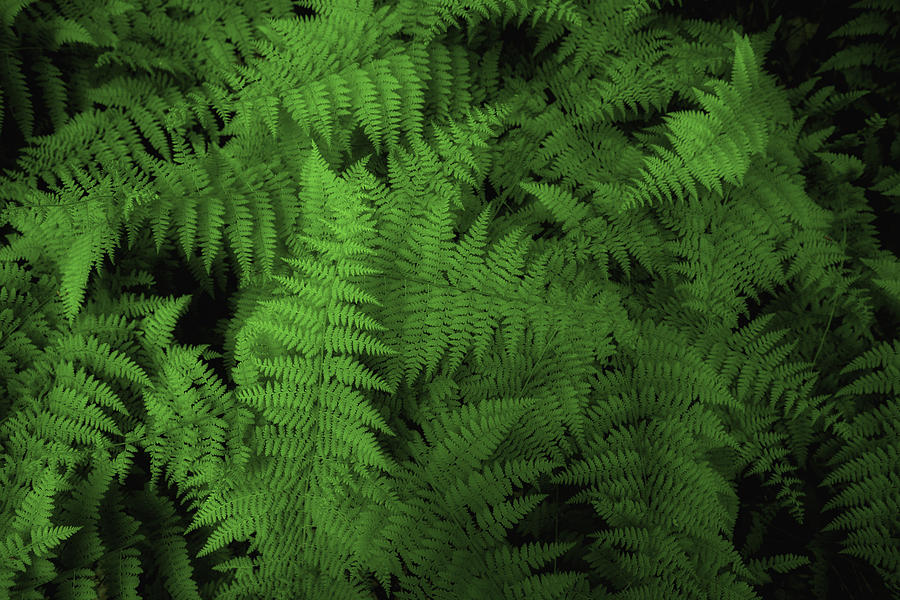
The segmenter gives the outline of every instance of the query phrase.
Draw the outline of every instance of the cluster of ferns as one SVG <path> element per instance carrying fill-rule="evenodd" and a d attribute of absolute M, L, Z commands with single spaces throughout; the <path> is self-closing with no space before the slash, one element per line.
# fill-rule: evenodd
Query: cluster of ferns
<path fill-rule="evenodd" d="M 654 0 L 8 0 L 0 3 L 0 79 L 3 139 L 21 142 L 0 186 L 0 546 L 0 600 L 238 599 L 359 600 L 851 598 L 836 582 L 856 576 L 854 593 L 900 595 L 900 344 L 900 261 L 880 244 L 866 195 L 900 196 L 900 144 L 858 158 L 853 143 L 900 129 L 897 115 L 873 115 L 838 138 L 832 117 L 866 95 L 890 93 L 861 75 L 898 66 L 896 51 L 870 42 L 848 45 L 809 80 L 787 90 L 763 66 L 777 26 L 748 35 L 735 23 L 711 23 L 679 16 L 679 2 Z M 838 36 L 897 35 L 898 6 L 889 0 L 866 0 Z M 200 297 L 225 316 L 182 340 L 204 317 Z"/>

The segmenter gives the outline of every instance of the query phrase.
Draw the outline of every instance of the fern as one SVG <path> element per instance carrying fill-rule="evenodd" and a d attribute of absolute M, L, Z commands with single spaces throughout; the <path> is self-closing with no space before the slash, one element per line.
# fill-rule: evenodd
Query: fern
<path fill-rule="evenodd" d="M 248 503 L 212 510 L 221 502 L 219 494 L 210 497 L 200 508 L 192 528 L 222 520 L 201 554 L 207 554 L 234 539 L 244 539 L 251 529 L 284 530 L 293 522 L 311 539 L 301 544 L 310 549 L 295 560 L 321 574 L 319 593 L 349 594 L 351 588 L 339 576 L 346 560 L 367 554 L 361 539 L 347 541 L 342 520 L 350 518 L 346 510 L 331 508 L 331 486 L 348 485 L 348 494 L 373 495 L 378 481 L 371 467 L 387 470 L 392 468 L 369 428 L 391 433 L 382 416 L 356 389 L 388 389 L 385 383 L 351 358 L 360 353 L 388 354 L 389 349 L 365 332 L 383 329 L 355 306 L 375 301 L 354 283 L 354 279 L 376 272 L 360 264 L 358 258 L 371 252 L 366 241 L 372 230 L 366 223 L 366 210 L 349 181 L 334 177 L 321 156 L 314 154 L 307 165 L 309 181 L 317 181 L 326 198 L 307 197 L 303 203 L 304 220 L 319 227 L 317 236 L 302 236 L 295 256 L 284 259 L 289 271 L 271 276 L 281 291 L 273 300 L 261 300 L 235 340 L 237 400 L 258 412 L 264 422 L 252 443 L 257 453 L 280 459 L 257 467 L 257 476 L 271 488 L 271 498 L 278 498 L 286 489 L 299 486 L 329 502 L 316 505 L 311 498 L 298 514 L 286 506 L 278 509 L 255 496 Z M 277 590 L 279 549 L 260 539 L 260 553 L 273 557 L 259 576 L 269 578 Z M 308 472 L 302 475 L 278 465 L 283 459 L 307 465 Z M 326 458 L 350 462 L 342 474 L 332 473 Z M 303 365 L 310 377 L 292 381 L 290 365 Z M 315 535 L 308 527 L 309 523 L 317 523 Z M 372 518 L 367 509 L 358 518 Z"/>
<path fill-rule="evenodd" d="M 710 81 L 714 94 L 698 89 L 694 90 L 696 100 L 704 108 L 702 112 L 681 112 L 670 115 L 667 120 L 667 136 L 672 144 L 672 150 L 656 146 L 657 156 L 648 158 L 642 173 L 643 179 L 635 189 L 635 201 L 643 203 L 649 201 L 650 196 L 669 199 L 676 197 L 683 199 L 683 186 L 693 199 L 697 197 L 695 182 L 722 195 L 721 180 L 737 185 L 741 185 L 751 157 L 763 151 L 768 143 L 767 122 L 774 118 L 763 111 L 776 115 L 774 107 L 785 110 L 771 99 L 766 101 L 767 90 L 759 81 L 759 67 L 749 42 L 735 36 L 735 59 L 730 83 Z"/>
<path fill-rule="evenodd" d="M 401 502 L 384 532 L 399 555 L 416 558 L 406 564 L 409 574 L 399 578 L 403 588 L 415 592 L 415 597 L 445 598 L 472 595 L 515 593 L 516 587 L 544 587 L 546 597 L 561 597 L 578 578 L 572 573 L 544 582 L 536 577 L 523 581 L 522 576 L 566 550 L 561 544 L 510 549 L 503 539 L 504 532 L 544 497 L 538 495 L 511 502 L 504 501 L 514 485 L 534 480 L 554 466 L 551 462 L 533 458 L 491 466 L 491 461 L 482 467 L 533 400 L 515 401 L 494 400 L 463 408 L 430 421 L 424 439 L 419 439 L 413 447 L 413 458 L 399 475 Z M 462 592 L 453 589 L 457 581 L 465 581 Z M 487 563 L 479 564 L 477 558 L 485 553 L 489 558 Z M 411 540 L 423 540 L 418 550 L 410 545 Z"/>
<path fill-rule="evenodd" d="M 896 192 L 894 117 L 874 110 L 896 98 L 880 43 L 894 35 L 895 10 L 882 1 L 860 1 L 832 38 L 841 40 L 816 77 L 784 87 L 768 73 L 780 23 L 747 35 L 733 22 L 709 23 L 643 0 L 321 1 L 212 2 L 155 4 L 6 2 L 0 10 L 0 78 L 6 130 L 25 134 L 0 183 L 0 434 L 0 594 L 25 598 L 515 598 L 760 598 L 775 589 L 826 597 L 833 574 L 898 594 L 896 417 L 896 261 L 881 245 L 868 201 Z M 809 536 L 795 527 L 825 523 Z"/>
<path fill-rule="evenodd" d="M 821 484 L 835 488 L 835 493 L 822 510 L 839 510 L 840 514 L 826 525 L 825 530 L 849 530 L 841 551 L 864 559 L 874 565 L 894 594 L 900 592 L 900 581 L 896 575 L 900 565 L 896 542 L 900 526 L 895 508 L 900 505 L 897 491 L 900 474 L 896 441 L 898 405 L 896 398 L 900 354 L 896 341 L 892 345 L 883 343 L 858 357 L 844 368 L 843 372 L 879 367 L 880 371 L 871 371 L 838 391 L 837 396 L 880 394 L 895 395 L 891 399 L 869 410 L 862 410 L 840 431 L 849 442 L 828 461 L 833 469 Z"/>

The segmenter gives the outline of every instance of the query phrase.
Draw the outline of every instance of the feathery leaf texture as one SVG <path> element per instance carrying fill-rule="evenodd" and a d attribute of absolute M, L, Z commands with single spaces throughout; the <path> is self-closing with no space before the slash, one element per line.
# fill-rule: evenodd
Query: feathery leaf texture
<path fill-rule="evenodd" d="M 0 4 L 0 126 L 24 140 L 0 184 L 0 580 L 0 598 L 351 599 L 761 598 L 768 587 L 804 581 L 821 598 L 848 555 L 868 566 L 867 583 L 900 597 L 900 449 L 898 442 L 900 268 L 871 225 L 867 194 L 898 195 L 897 146 L 878 142 L 898 126 L 895 117 L 869 114 L 857 132 L 836 126 L 835 114 L 897 92 L 878 77 L 896 70 L 895 54 L 870 36 L 895 37 L 898 11 L 888 0 L 862 0 L 834 35 L 847 42 L 813 77 L 787 90 L 763 67 L 776 28 L 747 36 L 733 26 L 685 19 L 656 0 L 308 0 L 51 3 L 11 0 Z M 767 552 L 783 512 L 798 524 L 824 523 L 822 530 L 777 553 Z M 824 72 L 844 77 L 845 89 L 822 80 Z M 772 493 L 738 494 L 757 485 Z"/>

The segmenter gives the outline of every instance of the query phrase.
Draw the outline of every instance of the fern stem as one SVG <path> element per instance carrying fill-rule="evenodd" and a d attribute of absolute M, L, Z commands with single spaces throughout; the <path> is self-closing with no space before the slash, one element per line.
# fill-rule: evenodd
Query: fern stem
<path fill-rule="evenodd" d="M 835 294 L 827 322 L 816 351 L 811 362 L 815 365 L 818 356 L 823 346 L 825 338 L 830 328 L 833 317 L 836 307 L 837 300 L 839 295 Z M 845 222 L 842 226 L 842 238 L 841 247 L 843 250 L 846 243 L 846 225 Z M 843 259 L 841 265 L 842 271 L 845 259 Z"/>

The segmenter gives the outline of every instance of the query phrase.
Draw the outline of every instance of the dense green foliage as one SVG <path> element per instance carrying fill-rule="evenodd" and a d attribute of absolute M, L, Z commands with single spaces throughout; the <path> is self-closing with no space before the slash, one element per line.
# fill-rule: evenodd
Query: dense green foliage
<path fill-rule="evenodd" d="M 703 21 L 651 0 L 168 0 L 0 0 L 0 80 L 6 171 L 0 182 L 0 431 L 0 599 L 264 598 L 305 599 L 730 599 L 900 596 L 900 262 L 881 242 L 868 199 L 900 196 L 898 114 L 879 115 L 876 106 L 897 106 L 896 90 L 898 6 L 889 0 L 859 2 L 840 31 L 841 47 L 814 75 L 787 84 L 765 67 L 773 44 L 786 47 L 781 20 L 748 34 L 736 20 Z M 838 130 L 836 114 L 861 106 L 870 112 L 850 131 Z"/>

